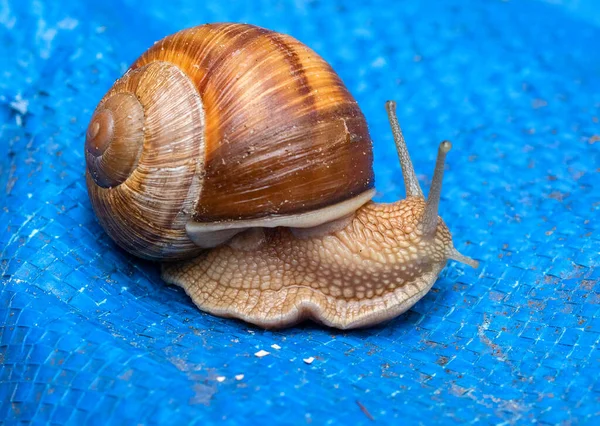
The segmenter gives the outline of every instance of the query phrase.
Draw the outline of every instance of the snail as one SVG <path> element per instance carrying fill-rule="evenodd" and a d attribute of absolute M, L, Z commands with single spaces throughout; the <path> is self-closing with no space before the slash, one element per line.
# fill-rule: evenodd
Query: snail
<path fill-rule="evenodd" d="M 141 55 L 99 102 L 88 127 L 85 140 L 86 180 L 91 204 L 102 227 L 119 246 L 138 257 L 162 261 L 162 278 L 168 283 L 182 287 L 201 310 L 223 317 L 234 317 L 265 328 L 283 328 L 307 319 L 341 329 L 370 326 L 392 318 L 407 310 L 429 291 L 449 258 L 476 267 L 478 262 L 459 253 L 453 246 L 451 233 L 438 214 L 445 158 L 452 144 L 441 142 L 429 195 L 426 201 L 417 179 L 396 117 L 394 101 L 385 103 L 400 159 L 407 198 L 390 204 L 375 203 L 372 144 L 363 113 L 337 74 L 318 54 L 290 36 L 246 24 L 208 24 L 178 32 L 159 41 Z"/>

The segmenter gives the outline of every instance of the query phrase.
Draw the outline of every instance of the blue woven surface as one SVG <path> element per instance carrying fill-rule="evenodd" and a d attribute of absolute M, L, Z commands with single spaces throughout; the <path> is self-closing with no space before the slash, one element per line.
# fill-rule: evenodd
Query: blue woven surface
<path fill-rule="evenodd" d="M 146 0 L 143 8 L 132 1 L 79 2 L 0 0 L 0 357 L 0 424 L 25 421 L 79 424 L 117 422 L 201 424 L 225 421 L 231 424 L 268 422 L 370 424 L 357 401 L 379 422 L 594 424 L 600 413 L 600 188 L 600 7 L 595 0 L 563 1 L 428 0 L 409 2 L 276 2 L 170 1 Z M 429 184 L 438 141 L 449 138 L 456 146 L 449 156 L 441 210 L 460 250 L 482 262 L 477 271 L 451 261 L 430 293 L 407 313 L 389 323 L 368 330 L 339 332 L 308 324 L 280 332 L 269 332 L 198 312 L 181 290 L 163 285 L 156 265 L 133 258 L 114 246 L 94 219 L 84 185 L 83 133 L 96 103 L 127 66 L 154 41 L 182 28 L 213 21 L 248 22 L 291 34 L 315 49 L 333 65 L 362 106 L 374 140 L 378 200 L 390 201 L 403 196 L 401 176 L 383 106 L 388 97 L 399 101 L 398 113 L 421 183 Z M 271 352 L 264 358 L 253 356 L 260 348 Z"/>

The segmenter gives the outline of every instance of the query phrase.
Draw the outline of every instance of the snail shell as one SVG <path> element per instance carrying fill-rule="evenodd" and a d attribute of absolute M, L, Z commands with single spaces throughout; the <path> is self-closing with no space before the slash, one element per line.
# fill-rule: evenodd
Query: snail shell
<path fill-rule="evenodd" d="M 366 122 L 356 102 L 332 68 L 316 53 L 292 37 L 250 25 L 236 24 L 210 24 L 181 31 L 160 41 L 142 55 L 105 95 L 93 115 L 86 136 L 87 185 L 93 207 L 104 229 L 121 247 L 140 257 L 164 260 L 194 257 L 204 248 L 218 245 L 246 228 L 283 226 L 303 228 L 315 226 L 349 215 L 373 196 L 372 148 Z"/>

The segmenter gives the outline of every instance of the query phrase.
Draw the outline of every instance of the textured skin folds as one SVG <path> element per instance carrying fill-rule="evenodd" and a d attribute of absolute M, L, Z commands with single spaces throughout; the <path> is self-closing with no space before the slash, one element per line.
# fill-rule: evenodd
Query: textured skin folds
<path fill-rule="evenodd" d="M 182 31 L 159 41 L 135 62 L 132 70 L 156 60 L 176 64 L 192 81 L 201 97 L 206 115 L 205 144 L 205 178 L 194 220 L 201 222 L 255 218 L 278 214 L 293 214 L 317 209 L 354 197 L 373 187 L 372 150 L 366 122 L 356 102 L 332 68 L 312 50 L 291 37 L 251 25 L 233 24 L 210 24 Z"/>
<path fill-rule="evenodd" d="M 440 218 L 435 236 L 425 239 L 420 232 L 420 223 L 425 205 L 423 198 L 412 197 L 392 204 L 368 203 L 357 211 L 353 219 L 345 228 L 329 235 L 307 239 L 295 239 L 287 227 L 266 231 L 266 239 L 260 248 L 254 251 L 237 250 L 229 246 L 218 247 L 190 261 L 163 265 L 163 278 L 168 282 L 183 287 L 200 309 L 221 316 L 239 318 L 266 328 L 279 328 L 289 326 L 309 318 L 326 325 L 344 329 L 369 326 L 394 317 L 406 311 L 429 290 L 447 261 L 447 253 L 452 247 L 451 234 Z"/>

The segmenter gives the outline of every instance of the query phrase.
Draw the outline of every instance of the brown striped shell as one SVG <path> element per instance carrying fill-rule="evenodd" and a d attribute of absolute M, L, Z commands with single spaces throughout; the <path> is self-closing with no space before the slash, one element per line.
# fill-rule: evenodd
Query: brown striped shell
<path fill-rule="evenodd" d="M 164 260 L 191 257 L 199 252 L 197 228 L 216 230 L 234 228 L 238 222 L 262 227 L 262 221 L 272 220 L 273 226 L 294 226 L 296 218 L 360 199 L 359 206 L 370 198 L 374 184 L 371 143 L 365 119 L 356 102 L 332 68 L 312 50 L 291 37 L 254 26 L 239 24 L 210 24 L 181 31 L 160 41 L 142 55 L 102 99 L 91 120 L 86 137 L 87 184 L 92 204 L 103 227 L 120 246 L 141 257 Z M 343 214 L 331 213 L 328 220 Z"/>

